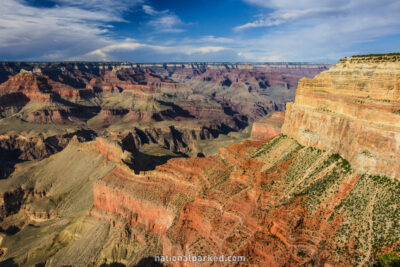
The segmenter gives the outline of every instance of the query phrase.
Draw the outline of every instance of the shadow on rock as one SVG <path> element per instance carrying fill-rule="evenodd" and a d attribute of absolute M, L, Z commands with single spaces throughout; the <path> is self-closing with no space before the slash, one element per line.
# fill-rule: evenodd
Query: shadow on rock
<path fill-rule="evenodd" d="M 0 147 L 0 179 L 6 179 L 15 170 L 14 165 L 22 161 L 17 158 L 22 154 L 22 153 L 20 149 L 6 149 L 2 147 Z"/>
<path fill-rule="evenodd" d="M 12 258 L 5 260 L 0 262 L 0 266 L 5 267 L 18 267 L 19 265 L 15 263 L 14 259 Z"/>
<path fill-rule="evenodd" d="M 126 265 L 121 263 L 115 262 L 113 263 L 107 264 L 105 263 L 99 266 L 102 267 L 126 267 Z"/>
<path fill-rule="evenodd" d="M 12 225 L 13 226 L 10 226 L 6 229 L 4 230 L 1 226 L 0 228 L 0 232 L 3 233 L 7 234 L 8 235 L 13 235 L 19 232 L 20 230 L 20 228 L 16 226 Z"/>
<path fill-rule="evenodd" d="M 147 257 L 142 259 L 133 267 L 163 267 L 166 266 L 159 262 L 156 262 L 154 257 Z"/>
<path fill-rule="evenodd" d="M 156 156 L 143 153 L 139 151 L 137 151 L 134 156 L 134 160 L 133 164 L 130 165 L 131 169 L 133 169 L 136 174 L 139 174 L 140 171 L 148 171 L 153 170 L 158 166 L 164 164 L 170 159 L 180 157 L 186 157 L 188 156 L 182 153 L 175 156 L 170 155 L 160 156 Z"/>

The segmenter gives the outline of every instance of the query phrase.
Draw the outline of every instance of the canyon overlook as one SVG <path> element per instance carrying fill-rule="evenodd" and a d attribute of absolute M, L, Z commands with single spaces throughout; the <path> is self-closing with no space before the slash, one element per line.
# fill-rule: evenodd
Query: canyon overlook
<path fill-rule="evenodd" d="M 11 104 L 1 106 L 3 135 L 0 139 L 1 151 L 14 152 L 14 162 L 9 162 L 0 187 L 1 261 L 24 266 L 109 266 L 139 266 L 152 263 L 157 255 L 244 255 L 247 261 L 236 264 L 191 262 L 186 266 L 360 266 L 373 264 L 378 256 L 388 252 L 400 252 L 400 223 L 399 126 L 400 58 L 397 54 L 373 56 L 357 56 L 340 60 L 334 67 L 311 64 L 146 64 L 96 65 L 88 72 L 90 64 L 61 63 L 56 69 L 48 62 L 10 68 L 3 62 L 3 71 L 15 75 L 0 86 L 4 101 Z M 285 104 L 293 99 L 297 82 L 304 75 L 310 76 L 299 81 L 294 103 Z M 183 266 L 183 263 L 170 263 L 166 266 Z M 58 84 L 63 82 L 68 85 L 61 90 Z M 38 134 L 37 124 L 45 130 Z M 59 119 L 50 115 L 59 112 Z M 66 94 L 72 90 L 80 94 Z"/>

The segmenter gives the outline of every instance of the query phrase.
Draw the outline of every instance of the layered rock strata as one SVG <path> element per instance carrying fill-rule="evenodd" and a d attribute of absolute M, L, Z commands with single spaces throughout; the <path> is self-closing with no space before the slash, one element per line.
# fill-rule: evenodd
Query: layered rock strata
<path fill-rule="evenodd" d="M 118 167 L 94 184 L 94 204 L 90 214 L 109 223 L 122 230 L 127 225 L 132 229 L 143 229 L 148 234 L 157 236 L 157 244 L 146 244 L 158 247 L 163 255 L 179 256 L 186 255 L 242 255 L 246 257 L 245 265 L 262 266 L 302 265 L 337 266 L 364 265 L 372 261 L 375 256 L 398 247 L 399 229 L 395 215 L 399 208 L 399 181 L 385 177 L 364 175 L 355 172 L 347 161 L 338 155 L 310 147 L 303 147 L 292 139 L 281 135 L 266 142 L 247 141 L 242 144 L 222 148 L 217 156 L 187 159 L 174 159 L 152 171 L 135 175 L 125 167 Z M 185 263 L 189 266 L 224 266 L 224 263 Z M 170 266 L 181 266 L 180 263 L 169 263 Z M 133 235 L 132 240 L 139 238 Z"/>
<path fill-rule="evenodd" d="M 374 176 L 355 172 L 347 161 L 338 155 L 310 147 L 304 147 L 291 138 L 281 135 L 266 141 L 248 141 L 220 149 L 218 155 L 203 158 L 173 159 L 153 170 L 135 174 L 124 162 L 124 147 L 133 151 L 135 146 L 127 140 L 120 146 L 114 142 L 100 138 L 88 143 L 78 143 L 75 138 L 63 151 L 41 161 L 24 163 L 18 166 L 12 176 L 2 182 L 0 188 L 0 224 L 5 233 L 1 247 L 3 254 L 0 263 L 12 263 L 29 266 L 44 264 L 55 266 L 100 266 L 111 263 L 132 266 L 145 262 L 154 263 L 151 257 L 159 255 L 246 256 L 243 265 L 258 266 L 308 265 L 329 266 L 366 266 L 382 253 L 398 249 L 400 237 L 398 217 L 400 206 L 400 181 L 381 176 Z M 227 263 L 193 262 L 186 266 L 225 266 Z M 173 266 L 181 266 L 181 263 L 168 263 Z"/>
<path fill-rule="evenodd" d="M 295 102 L 287 104 L 286 118 L 281 132 L 296 139 L 303 145 L 309 145 L 337 152 L 349 160 L 356 168 L 376 174 L 382 174 L 400 178 L 400 57 L 395 55 L 381 56 L 372 56 L 345 58 L 339 61 L 337 65 L 329 70 L 321 73 L 313 79 L 305 78 L 299 81 Z"/>
<path fill-rule="evenodd" d="M 251 138 L 255 140 L 266 140 L 275 137 L 281 133 L 281 128 L 284 122 L 285 113 L 283 112 L 276 112 L 271 116 L 266 118 L 259 121 L 253 123 L 251 133 Z"/>

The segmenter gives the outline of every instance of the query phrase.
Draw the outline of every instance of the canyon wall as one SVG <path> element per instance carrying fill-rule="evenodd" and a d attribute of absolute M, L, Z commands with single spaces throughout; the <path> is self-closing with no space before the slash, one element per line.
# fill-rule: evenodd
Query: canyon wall
<path fill-rule="evenodd" d="M 160 250 L 157 255 L 212 255 L 246 256 L 246 265 L 261 266 L 306 265 L 329 266 L 352 266 L 370 264 L 377 255 L 397 248 L 399 237 L 397 217 L 399 198 L 399 181 L 384 177 L 361 174 L 353 170 L 348 162 L 338 155 L 311 147 L 304 147 L 291 138 L 282 135 L 266 141 L 248 141 L 220 149 L 218 155 L 204 158 L 173 159 L 151 171 L 134 175 L 125 167 L 116 168 L 94 184 L 94 204 L 90 214 L 101 221 L 106 221 L 121 231 L 128 227 L 132 232 L 143 231 L 148 235 L 155 235 L 158 243 L 146 243 L 148 247 L 155 246 Z M 197 263 L 191 262 L 185 266 L 225 266 L 224 263 L 201 262 Z M 143 239 L 135 234 L 130 236 L 132 242 Z M 179 262 L 171 263 L 167 266 L 182 266 Z M 122 262 L 129 263 L 126 257 Z"/>
<path fill-rule="evenodd" d="M 272 138 L 275 137 L 281 133 L 281 128 L 284 122 L 285 114 L 284 112 L 276 112 L 274 113 L 268 117 L 253 123 L 251 133 L 251 138 L 255 140 L 267 140 Z"/>
<path fill-rule="evenodd" d="M 299 81 L 295 102 L 287 104 L 287 108 L 285 122 L 282 128 L 282 132 L 296 139 L 303 145 L 312 146 L 340 153 L 352 163 L 356 168 L 375 174 L 382 174 L 394 177 L 400 178 L 400 55 L 384 55 L 344 58 L 334 67 L 327 71 L 321 73 L 312 79 L 304 78 Z"/>

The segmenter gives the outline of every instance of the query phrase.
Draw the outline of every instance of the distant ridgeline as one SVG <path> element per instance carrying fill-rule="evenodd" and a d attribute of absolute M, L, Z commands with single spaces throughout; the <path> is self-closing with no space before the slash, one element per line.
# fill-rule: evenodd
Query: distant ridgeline
<path fill-rule="evenodd" d="M 326 63 L 308 63 L 304 62 L 294 63 L 290 62 L 258 63 L 232 63 L 228 62 L 224 63 L 208 63 L 202 62 L 180 63 L 140 63 L 118 62 L 0 62 L 0 83 L 6 81 L 9 76 L 15 75 L 20 72 L 21 69 L 32 71 L 36 69 L 40 69 L 42 73 L 51 77 L 57 73 L 79 71 L 86 73 L 98 74 L 100 72 L 109 70 L 136 69 L 141 69 L 145 68 L 152 69 L 197 69 L 203 71 L 210 69 L 230 70 L 235 69 L 268 71 L 269 70 L 276 70 L 281 71 L 284 69 L 315 69 L 321 71 L 328 69 L 333 65 Z"/>

